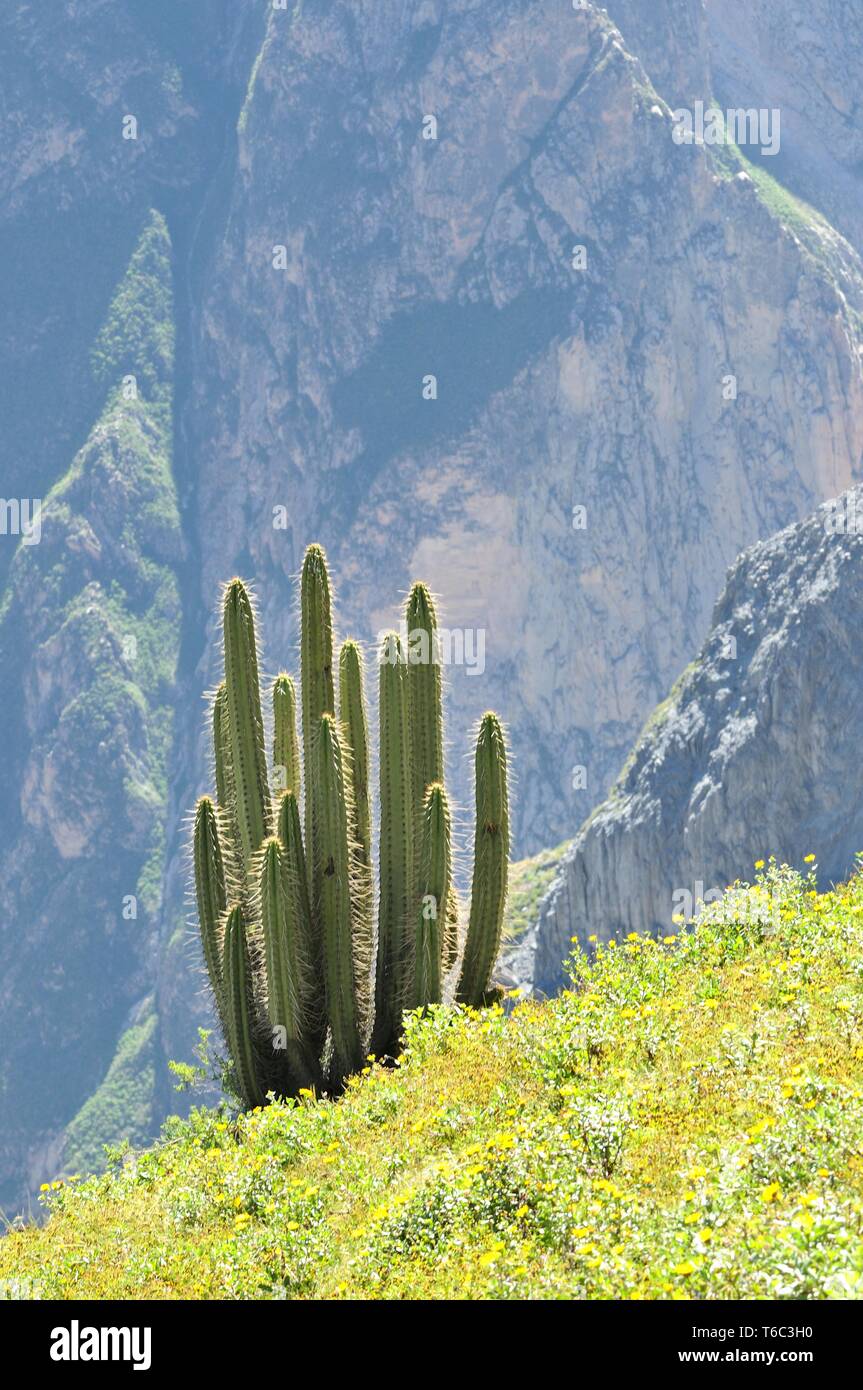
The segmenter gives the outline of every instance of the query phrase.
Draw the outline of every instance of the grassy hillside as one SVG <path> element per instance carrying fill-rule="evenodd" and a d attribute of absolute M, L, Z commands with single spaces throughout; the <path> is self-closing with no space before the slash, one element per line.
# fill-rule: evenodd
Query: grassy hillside
<path fill-rule="evenodd" d="M 45 1196 L 53 1213 L 46 1228 L 10 1232 L 0 1244 L 0 1277 L 36 1279 L 45 1297 L 340 1298 L 854 1298 L 863 1285 L 863 877 L 820 897 L 809 880 L 770 865 L 751 888 L 736 888 L 710 907 L 694 932 L 664 939 L 617 941 L 573 965 L 573 990 L 548 1005 L 519 1004 L 512 1013 L 458 1014 L 441 1007 L 426 1022 L 410 1021 L 408 1053 L 395 1071 L 371 1065 L 341 1102 L 273 1106 L 234 1120 L 225 1110 L 199 1111 L 148 1153 L 116 1158 L 107 1176 L 57 1187 Z"/>

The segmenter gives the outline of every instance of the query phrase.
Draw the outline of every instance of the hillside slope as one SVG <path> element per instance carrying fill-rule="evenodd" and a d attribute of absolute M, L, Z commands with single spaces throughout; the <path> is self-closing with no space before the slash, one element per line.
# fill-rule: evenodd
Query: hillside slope
<path fill-rule="evenodd" d="M 296 569 L 306 541 L 323 540 L 341 580 L 340 609 L 361 638 L 392 622 L 391 598 L 416 574 L 439 590 L 442 618 L 483 658 L 448 669 L 455 750 L 476 713 L 493 704 L 508 720 L 513 745 L 515 853 L 526 854 L 570 836 L 605 793 L 650 709 L 701 644 L 724 572 L 743 546 L 774 532 L 859 477 L 863 443 L 863 269 L 825 215 L 850 237 L 849 199 L 794 173 L 798 150 L 856 179 L 858 38 L 836 0 L 818 0 L 819 63 L 804 85 L 805 25 L 790 27 L 774 74 L 768 0 L 750 7 L 755 85 L 782 99 L 798 88 L 818 118 L 788 141 L 789 167 L 672 140 L 671 107 L 709 96 L 726 43 L 699 0 L 610 0 L 607 11 L 549 0 L 328 0 L 279 10 L 261 0 L 81 0 L 59 7 L 18 0 L 0 12 L 0 248 L 7 273 L 0 288 L 1 491 L 44 498 L 44 537 L 27 554 L 0 528 L 0 690 L 9 750 L 0 763 L 0 1035 L 0 1206 L 12 1212 L 72 1154 L 83 1169 L 107 1138 L 153 1132 L 173 1097 L 163 1087 L 166 1056 L 188 1058 L 204 1012 L 197 945 L 186 929 L 185 817 L 207 775 L 201 695 L 210 685 L 217 584 L 235 571 L 256 579 L 271 643 L 265 665 L 294 664 Z M 161 222 L 156 339 L 129 339 L 102 337 L 152 215 Z M 140 430 L 120 429 L 106 404 L 121 364 L 142 377 Z M 147 363 L 154 350 L 171 385 L 164 418 L 152 419 Z M 469 764 L 450 757 L 452 798 L 469 805 Z M 548 859 L 525 875 L 526 903 L 541 891 Z M 131 670 L 118 642 L 137 636 L 142 657 Z M 422 398 L 425 376 L 438 377 L 437 399 Z M 782 14 L 801 15 L 801 0 L 782 0 Z M 816 212 L 769 179 L 773 171 Z"/>
<path fill-rule="evenodd" d="M 157 1298 L 848 1298 L 863 1290 L 863 878 L 819 898 L 810 879 L 771 865 L 751 889 L 740 888 L 712 907 L 693 935 L 614 942 L 574 964 L 575 988 L 550 1004 L 522 1003 L 512 1014 L 454 1015 L 445 1008 L 410 1028 L 408 1054 L 397 1071 L 370 1066 L 341 1101 L 272 1106 L 234 1121 L 221 1109 L 170 1124 L 162 1143 L 148 1154 L 117 1156 L 111 1174 L 82 1183 L 55 1184 L 46 1197 L 54 1215 L 43 1230 L 12 1230 L 0 1244 L 0 1277 L 15 1281 L 22 1296 Z"/>

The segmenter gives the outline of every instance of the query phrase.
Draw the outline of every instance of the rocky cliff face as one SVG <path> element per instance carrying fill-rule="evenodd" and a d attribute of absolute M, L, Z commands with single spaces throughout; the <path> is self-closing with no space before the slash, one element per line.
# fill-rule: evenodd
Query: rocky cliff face
<path fill-rule="evenodd" d="M 342 581 L 341 610 L 365 639 L 396 617 L 390 598 L 420 573 L 436 588 L 451 627 L 485 633 L 485 671 L 451 667 L 451 727 L 462 730 L 488 704 L 507 712 L 518 774 L 515 837 L 523 852 L 557 841 L 604 794 L 647 712 L 702 640 L 724 572 L 739 551 L 848 485 L 860 465 L 863 419 L 858 327 L 862 285 L 859 260 L 832 230 L 794 204 L 733 154 L 674 144 L 669 108 L 607 17 L 547 0 L 408 4 L 330 2 L 312 11 L 273 12 L 241 118 L 236 185 L 202 303 L 193 431 L 200 444 L 198 532 L 220 538 L 202 551 L 203 605 L 235 565 L 259 577 L 267 631 L 280 658 L 294 643 L 292 578 L 307 540 L 321 538 Z M 696 82 L 695 23 L 679 41 L 679 69 Z M 451 778 L 462 801 L 468 796 L 463 764 L 453 761 Z"/>
<path fill-rule="evenodd" d="M 514 830 L 518 854 L 560 842 L 603 797 L 649 711 L 702 643 L 725 572 L 741 549 L 794 521 L 859 477 L 863 444 L 860 258 L 827 219 L 797 201 L 751 152 L 674 143 L 671 108 L 708 96 L 729 64 L 719 19 L 697 0 L 613 1 L 608 11 L 549 0 L 335 0 L 283 8 L 245 0 L 79 0 L 58 13 L 18 0 L 0 18 L 4 83 L 0 240 L 3 257 L 3 496 L 46 499 L 40 545 L 0 535 L 2 694 L 12 749 L 0 765 L 4 875 L 2 1196 L 7 1205 L 55 1167 L 90 1164 L 101 1139 L 142 1132 L 173 1099 L 165 1084 L 167 1056 L 188 1057 L 202 1008 L 195 942 L 186 929 L 183 817 L 207 778 L 201 695 L 212 681 L 213 610 L 220 582 L 237 571 L 258 582 L 270 668 L 294 662 L 294 576 L 307 541 L 328 546 L 345 626 L 367 641 L 397 616 L 391 598 L 419 576 L 436 588 L 452 638 L 449 781 L 462 804 L 470 795 L 464 737 L 474 716 L 493 704 L 508 718 L 517 781 Z M 806 182 L 791 142 L 788 182 L 828 213 L 834 205 Z M 756 80 L 774 92 L 782 86 L 759 37 Z M 854 101 L 851 65 L 836 65 L 837 109 Z M 135 407 L 116 395 L 130 375 L 140 387 Z M 826 65 L 838 29 L 822 25 Z M 126 637 L 137 637 L 137 665 L 123 654 Z"/>
<path fill-rule="evenodd" d="M 154 962 L 158 957 L 174 688 L 182 620 L 177 572 L 183 549 L 171 459 L 174 332 L 169 240 L 163 219 L 150 214 L 87 363 L 93 386 L 108 393 L 103 410 L 71 467 L 44 498 L 38 527 L 17 547 L 0 616 L 0 660 L 3 706 L 24 716 L 20 740 L 6 747 L 5 770 L 10 791 L 1 861 L 3 935 L 0 941 L 0 1010 L 3 1025 L 1 1151 L 6 1200 L 23 1173 L 28 1187 L 50 1175 L 60 1160 L 69 1168 L 92 1167 L 119 1122 L 140 1138 L 148 1134 L 167 1101 L 164 1069 L 154 1067 Z"/>
<path fill-rule="evenodd" d="M 0 52 L 4 97 L 0 114 L 0 320 L 0 414 L 0 474 L 3 496 L 42 496 L 65 473 L 102 407 L 105 392 L 88 370 L 88 354 L 135 248 L 148 209 L 204 177 L 210 137 L 197 102 L 188 94 L 175 57 L 154 40 L 147 11 L 154 17 L 162 7 L 87 0 L 51 7 L 11 0 L 0 15 Z M 7 573 L 13 546 L 0 542 L 0 579 Z M 209 0 L 203 0 L 201 11 L 215 11 Z"/>
<path fill-rule="evenodd" d="M 859 634 L 863 605 L 863 489 L 857 488 L 739 557 L 717 604 L 711 630 L 698 658 L 655 712 L 607 801 L 594 813 L 556 866 L 556 877 L 538 908 L 538 925 L 530 928 L 507 962 L 512 976 L 548 994 L 563 984 L 562 960 L 572 946 L 637 933 L 673 931 L 672 918 L 688 917 L 730 883 L 752 874 L 753 862 L 771 857 L 799 866 L 812 853 L 825 884 L 845 879 L 863 848 L 863 772 L 857 752 L 856 714 L 863 673 Z"/>
<path fill-rule="evenodd" d="M 774 108 L 781 110 L 782 142 L 778 158 L 770 161 L 778 178 L 825 215 L 859 250 L 863 245 L 863 101 L 860 94 L 860 55 L 863 44 L 863 10 L 852 0 L 764 0 L 754 5 L 747 0 L 705 0 L 715 95 L 723 107 Z"/>

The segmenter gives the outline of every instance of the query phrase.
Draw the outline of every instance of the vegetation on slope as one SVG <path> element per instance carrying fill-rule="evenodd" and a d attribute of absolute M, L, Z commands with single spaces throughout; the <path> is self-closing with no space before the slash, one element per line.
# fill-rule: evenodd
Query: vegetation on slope
<path fill-rule="evenodd" d="M 196 1112 L 189 1122 L 171 1122 L 159 1147 L 136 1157 L 118 1154 L 105 1176 L 53 1187 L 47 1228 L 11 1232 L 0 1244 L 0 1277 L 37 1280 L 45 1297 L 252 1298 L 846 1298 L 863 1289 L 863 877 L 818 896 L 813 878 L 770 864 L 752 887 L 737 887 L 706 909 L 694 930 L 669 938 L 620 940 L 572 962 L 573 988 L 554 1002 L 479 1013 L 436 1008 L 426 1020 L 410 1017 L 406 1055 L 397 1070 L 370 1064 L 341 1101 L 279 1104 L 233 1119 L 224 1109 Z"/>
<path fill-rule="evenodd" d="M 91 351 L 91 385 L 98 385 L 104 403 L 86 442 L 44 499 L 40 544 L 19 544 L 0 606 L 0 668 L 13 729 L 8 740 L 15 772 L 5 804 L 23 809 L 6 827 L 3 877 L 8 879 L 7 916 L 13 929 L 3 967 L 10 988 L 4 1001 L 5 1074 L 0 1110 L 7 1148 L 2 1199 L 16 1210 L 25 1195 L 19 1184 L 34 1143 L 45 1164 L 56 1162 L 55 1136 L 65 1130 L 64 1165 L 83 1169 L 101 1163 L 104 1144 L 125 1134 L 144 1144 L 156 1133 L 171 1091 L 164 1085 L 157 1026 L 130 1015 L 153 980 L 149 958 L 159 925 L 174 698 L 181 629 L 177 566 L 183 548 L 172 458 L 173 339 L 171 246 L 165 219 L 154 211 L 142 223 L 139 240 Z M 45 958 L 53 961 L 54 983 L 45 988 Z"/>
<path fill-rule="evenodd" d="M 511 942 L 518 940 L 529 927 L 536 922 L 541 901 L 555 879 L 565 853 L 572 842 L 566 840 L 554 849 L 541 851 L 535 855 L 510 865 L 507 902 L 504 921 L 504 938 Z"/>

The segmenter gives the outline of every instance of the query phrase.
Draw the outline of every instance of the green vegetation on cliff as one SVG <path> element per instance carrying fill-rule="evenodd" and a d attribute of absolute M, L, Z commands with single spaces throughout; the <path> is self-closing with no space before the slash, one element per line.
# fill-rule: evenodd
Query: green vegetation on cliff
<path fill-rule="evenodd" d="M 45 1196 L 53 1214 L 46 1228 L 10 1232 L 0 1244 L 0 1275 L 39 1281 L 45 1297 L 262 1298 L 842 1298 L 859 1296 L 863 1275 L 863 877 L 820 897 L 809 879 L 770 864 L 752 888 L 736 888 L 708 908 L 691 934 L 617 941 L 573 962 L 573 988 L 554 1002 L 479 1013 L 438 1007 L 425 1022 L 411 1016 L 403 1064 L 390 1071 L 371 1063 L 337 1104 L 306 1098 L 233 1117 L 223 1109 L 196 1112 L 189 1122 L 172 1122 L 154 1151 L 117 1156 L 108 1175 L 55 1187 Z"/>
<path fill-rule="evenodd" d="M 41 1151 L 56 1154 L 56 1141 L 69 1132 L 64 1167 L 99 1163 L 103 1144 L 130 1132 L 140 1143 L 155 1133 L 166 1109 L 157 1094 L 163 1071 L 155 1015 L 130 1027 L 153 983 L 140 964 L 152 954 L 160 907 L 175 681 L 180 644 L 181 610 L 177 569 L 183 546 L 173 467 L 173 315 L 171 246 L 165 220 L 155 211 L 142 220 L 138 242 L 92 346 L 88 390 L 98 390 L 102 404 L 84 445 L 43 501 L 39 544 L 18 546 L 0 609 L 0 653 L 6 702 L 14 718 L 26 708 L 27 726 L 12 726 L 22 820 L 7 827 L 3 876 L 10 881 L 6 912 L 15 949 L 0 955 L 7 984 L 5 1076 L 0 1115 L 8 1156 L 0 1198 L 14 1212 L 25 1196 L 15 1175 L 34 1170 L 33 1134 L 21 1117 L 39 1114 Z M 47 997 L 40 985 L 49 958 L 57 978 Z"/>
<path fill-rule="evenodd" d="M 572 841 L 566 841 L 553 850 L 544 850 L 529 858 L 516 862 L 510 866 L 508 895 L 504 923 L 504 936 L 507 941 L 517 940 L 537 919 L 538 908 L 543 897 L 553 883 L 563 856 Z"/>

